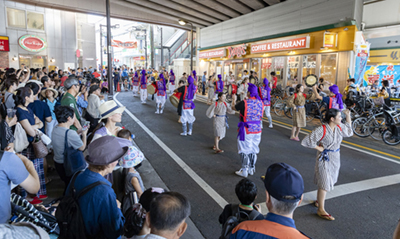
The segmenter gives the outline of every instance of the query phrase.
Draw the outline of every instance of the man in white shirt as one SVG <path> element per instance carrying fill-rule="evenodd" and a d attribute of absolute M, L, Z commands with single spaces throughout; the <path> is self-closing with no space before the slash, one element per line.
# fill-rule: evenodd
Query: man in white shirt
<path fill-rule="evenodd" d="M 249 78 L 250 75 L 249 74 L 247 70 L 244 70 L 243 73 L 241 80 L 243 81 L 245 78 Z"/>

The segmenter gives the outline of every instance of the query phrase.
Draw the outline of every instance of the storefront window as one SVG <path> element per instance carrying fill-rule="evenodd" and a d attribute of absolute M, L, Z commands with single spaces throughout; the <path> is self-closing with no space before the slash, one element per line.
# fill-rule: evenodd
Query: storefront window
<path fill-rule="evenodd" d="M 26 55 L 19 55 L 19 60 L 20 68 L 22 68 L 21 65 L 24 64 L 29 68 L 41 68 L 45 66 L 47 67 L 47 56 Z"/>
<path fill-rule="evenodd" d="M 222 62 L 218 61 L 220 62 L 216 62 L 216 74 L 218 77 L 218 74 L 221 74 L 221 77 L 223 75 L 222 68 Z"/>
<path fill-rule="evenodd" d="M 316 72 L 317 55 L 305 55 L 304 57 L 303 55 L 302 72 L 302 76 L 303 78 L 311 74 L 317 75 Z"/>
<path fill-rule="evenodd" d="M 272 71 L 272 58 L 263 58 L 261 61 L 261 79 L 268 78 L 266 79 L 270 79 L 270 74 Z"/>
<path fill-rule="evenodd" d="M 44 30 L 44 15 L 40 13 L 30 12 L 28 10 L 27 15 L 27 25 L 28 29 Z"/>
<path fill-rule="evenodd" d="M 290 56 L 292 57 L 288 57 L 287 64 L 288 64 L 287 71 L 287 85 L 291 86 L 295 85 L 299 83 L 298 78 L 298 73 L 300 58 L 300 56 Z"/>
<path fill-rule="evenodd" d="M 215 64 L 212 60 L 209 65 L 209 73 L 211 76 L 214 72 L 215 74 Z"/>
<path fill-rule="evenodd" d="M 285 63 L 286 57 L 274 57 L 272 61 L 273 63 L 273 70 L 275 73 L 278 80 L 277 82 L 277 86 L 280 84 L 282 88 L 286 87 L 283 85 L 283 78 L 285 66 Z"/>
<path fill-rule="evenodd" d="M 337 62 L 337 54 L 322 54 L 321 57 L 320 76 L 325 79 L 324 80 L 334 84 L 336 83 L 336 79 L 337 65 L 336 60 Z"/>
<path fill-rule="evenodd" d="M 26 20 L 25 11 L 23 10 L 14 9 L 10 8 L 7 8 L 7 19 L 8 25 L 9 27 L 22 28 L 26 28 Z"/>

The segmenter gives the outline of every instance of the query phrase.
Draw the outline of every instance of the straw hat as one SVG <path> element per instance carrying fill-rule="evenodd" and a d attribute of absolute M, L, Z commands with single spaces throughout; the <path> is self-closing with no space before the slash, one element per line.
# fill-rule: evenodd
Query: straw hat
<path fill-rule="evenodd" d="M 58 91 L 54 89 L 50 88 L 47 88 L 41 91 L 41 93 L 42 97 L 46 98 L 46 91 L 49 90 L 53 91 L 54 95 L 54 98 L 57 98 L 58 94 Z"/>
<path fill-rule="evenodd" d="M 120 113 L 122 114 L 124 111 L 126 107 L 124 106 L 121 107 L 117 105 L 115 101 L 111 100 L 110 101 L 106 101 L 106 102 L 100 105 L 99 110 L 101 118 L 100 121 L 109 117 L 110 117 L 115 114 Z"/>

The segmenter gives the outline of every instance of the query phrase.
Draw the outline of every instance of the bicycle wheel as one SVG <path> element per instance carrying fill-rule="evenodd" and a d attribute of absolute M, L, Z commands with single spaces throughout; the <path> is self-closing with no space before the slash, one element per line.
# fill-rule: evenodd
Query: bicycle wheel
<path fill-rule="evenodd" d="M 306 114 L 306 121 L 307 123 L 312 121 L 314 118 L 314 114 L 310 112 L 309 114 Z"/>
<path fill-rule="evenodd" d="M 276 115 L 280 116 L 284 116 L 284 111 L 286 107 L 286 104 L 282 102 L 283 103 L 276 103 L 274 107 L 274 111 Z"/>
<path fill-rule="evenodd" d="M 326 109 L 323 110 L 322 109 L 319 117 L 321 118 L 319 118 L 321 123 L 323 124 L 324 122 L 326 111 Z"/>
<path fill-rule="evenodd" d="M 400 137 L 397 137 L 393 136 L 391 131 L 387 129 L 387 130 L 384 131 L 382 135 L 382 138 L 385 143 L 392 146 L 399 144 L 400 144 Z"/>
<path fill-rule="evenodd" d="M 385 122 L 385 118 L 382 116 L 380 116 L 373 119 L 368 123 L 367 124 L 367 128 L 370 136 L 376 140 L 382 140 L 382 135 L 384 130 L 386 130 Z"/>
<path fill-rule="evenodd" d="M 284 113 L 288 118 L 292 119 L 293 115 L 293 109 L 292 108 L 288 108 L 286 107 L 284 111 Z"/>
<path fill-rule="evenodd" d="M 355 134 L 360 137 L 367 137 L 369 136 L 369 132 L 366 123 L 368 119 L 365 117 L 359 117 L 361 118 L 357 118 L 354 122 L 353 120 L 352 126 L 354 134 Z"/>

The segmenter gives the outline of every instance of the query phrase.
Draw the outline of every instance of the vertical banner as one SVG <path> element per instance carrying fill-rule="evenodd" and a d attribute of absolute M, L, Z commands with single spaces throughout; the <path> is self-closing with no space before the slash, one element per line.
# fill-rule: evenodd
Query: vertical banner
<path fill-rule="evenodd" d="M 366 68 L 369 55 L 370 47 L 370 43 L 365 43 L 367 44 L 363 44 L 357 45 L 356 52 L 355 67 L 354 78 L 356 82 L 356 85 L 361 85 L 363 82 L 363 78 Z"/>

